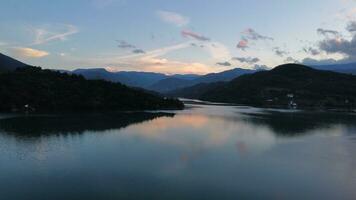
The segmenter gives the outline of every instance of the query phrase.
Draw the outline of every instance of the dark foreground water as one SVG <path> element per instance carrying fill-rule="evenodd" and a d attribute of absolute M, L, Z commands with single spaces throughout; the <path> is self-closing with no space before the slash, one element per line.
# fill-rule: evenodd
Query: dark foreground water
<path fill-rule="evenodd" d="M 128 199 L 147 200 L 151 199 L 184 200 L 197 199 L 216 200 L 233 199 L 356 199 L 356 116 L 348 114 L 296 112 L 258 109 L 242 107 L 203 105 L 191 105 L 193 108 L 171 114 L 159 113 L 95 114 L 49 116 L 22 116 L 0 115 L 0 200 L 38 200 L 105 199 Z"/>

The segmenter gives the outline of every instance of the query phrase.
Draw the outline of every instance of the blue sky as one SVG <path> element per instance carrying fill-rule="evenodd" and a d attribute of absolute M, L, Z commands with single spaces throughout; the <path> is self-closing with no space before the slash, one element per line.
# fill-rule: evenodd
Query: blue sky
<path fill-rule="evenodd" d="M 221 71 L 237 67 L 247 68 L 270 67 L 289 62 L 327 63 L 356 61 L 355 32 L 352 28 L 356 19 L 356 0 L 208 0 L 64 0 L 58 1 L 36 0 L 2 0 L 0 10 L 0 51 L 28 63 L 46 68 L 74 69 L 79 68 L 104 67 L 110 70 L 119 71 L 123 70 L 150 71 L 169 73 L 197 73 L 202 74 Z"/>

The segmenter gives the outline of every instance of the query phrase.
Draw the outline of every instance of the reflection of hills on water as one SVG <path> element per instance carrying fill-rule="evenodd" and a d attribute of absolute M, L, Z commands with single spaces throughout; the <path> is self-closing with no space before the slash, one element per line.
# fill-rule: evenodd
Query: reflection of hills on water
<path fill-rule="evenodd" d="M 124 128 L 132 124 L 141 123 L 145 121 L 152 120 L 161 117 L 172 117 L 175 115 L 171 113 L 157 112 L 153 113 L 147 112 L 134 112 L 130 113 L 113 113 L 91 114 L 72 114 L 64 115 L 42 116 L 23 116 L 11 118 L 0 119 L 0 131 L 20 137 L 34 137 L 61 134 L 59 135 L 74 134 L 80 134 L 86 131 L 102 131 L 112 129 L 119 129 Z"/>
<path fill-rule="evenodd" d="M 272 111 L 264 113 L 243 113 L 248 116 L 247 121 L 259 125 L 263 125 L 267 126 L 273 130 L 277 135 L 282 136 L 294 136 L 306 134 L 310 131 L 318 129 L 327 128 L 338 125 L 342 125 L 351 128 L 356 128 L 356 115 L 352 114 L 331 112 L 281 112 Z"/>

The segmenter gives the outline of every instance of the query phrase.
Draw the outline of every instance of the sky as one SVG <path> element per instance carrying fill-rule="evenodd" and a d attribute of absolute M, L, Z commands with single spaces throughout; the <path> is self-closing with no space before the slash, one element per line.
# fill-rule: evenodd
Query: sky
<path fill-rule="evenodd" d="M 59 1 L 37 0 L 1 0 L 0 13 L 0 52 L 32 65 L 40 66 L 44 68 L 72 70 L 78 68 L 105 68 L 111 71 L 149 71 L 170 74 L 204 74 L 232 69 L 237 67 L 250 69 L 271 68 L 284 63 L 325 64 L 356 62 L 356 0 L 208 0 L 63 0 Z"/>

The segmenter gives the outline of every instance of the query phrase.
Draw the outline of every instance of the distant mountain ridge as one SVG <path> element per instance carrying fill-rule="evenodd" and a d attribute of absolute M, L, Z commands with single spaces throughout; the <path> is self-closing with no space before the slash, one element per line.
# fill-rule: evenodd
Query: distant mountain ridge
<path fill-rule="evenodd" d="M 327 70 L 342 73 L 351 74 L 356 75 L 356 63 L 348 63 L 344 64 L 338 64 L 320 65 L 311 65 L 311 67 L 316 69 L 323 70 Z"/>
<path fill-rule="evenodd" d="M 226 82 L 231 80 L 239 76 L 256 72 L 256 70 L 244 69 L 240 68 L 236 68 L 234 69 L 225 71 L 218 73 L 212 73 L 204 75 L 192 80 L 185 80 L 173 78 L 168 78 L 160 81 L 149 87 L 151 90 L 163 93 L 165 93 L 176 90 L 181 88 L 188 87 L 199 84 L 207 83 L 220 82 Z"/>
<path fill-rule="evenodd" d="M 133 87 L 140 87 L 145 89 L 154 91 L 162 93 L 197 84 L 204 83 L 209 83 L 221 81 L 229 81 L 241 75 L 246 74 L 253 73 L 257 71 L 253 70 L 238 68 L 218 73 L 211 73 L 206 75 L 184 74 L 166 75 L 161 73 L 145 72 L 127 72 L 123 71 L 119 72 L 110 72 L 103 68 L 93 68 L 91 69 L 78 69 L 71 72 L 78 75 L 83 75 L 86 79 L 96 80 L 101 79 L 110 81 L 115 82 L 119 82 L 126 85 Z"/>
<path fill-rule="evenodd" d="M 103 68 L 93 68 L 91 69 L 77 69 L 72 71 L 71 73 L 84 76 L 86 78 L 92 80 L 100 80 L 100 79 L 109 81 L 114 82 L 119 82 L 126 85 L 133 87 L 138 87 L 145 88 L 145 87 L 165 78 L 166 78 L 166 75 L 160 73 L 146 72 L 128 72 L 124 71 L 118 72 L 110 72 Z"/>
<path fill-rule="evenodd" d="M 119 82 L 127 85 L 133 87 L 140 87 L 145 89 L 163 93 L 171 92 L 178 89 L 189 87 L 199 84 L 204 83 L 223 82 L 230 81 L 233 79 L 245 74 L 249 74 L 257 72 L 262 70 L 243 69 L 241 68 L 236 68 L 218 73 L 212 73 L 204 75 L 186 74 L 188 75 L 182 74 L 168 75 L 160 73 L 146 72 L 134 72 L 136 71 L 128 72 L 124 71 L 116 72 L 110 72 L 102 68 L 92 68 L 90 69 L 81 69 L 73 70 L 72 73 L 83 75 L 86 79 L 102 79 L 115 82 Z M 317 65 L 311 65 L 311 67 L 316 69 L 323 70 L 327 70 L 341 73 L 352 74 L 356 74 L 356 63 L 349 63 L 347 64 Z"/>
<path fill-rule="evenodd" d="M 123 71 L 119 72 L 110 72 L 102 68 L 92 69 L 78 69 L 71 72 L 82 75 L 88 79 L 101 79 L 110 81 L 115 82 L 119 82 L 126 85 L 133 87 L 138 87 L 157 92 L 162 93 L 171 93 L 176 90 L 197 85 L 200 85 L 199 87 L 203 87 L 199 84 L 218 82 L 226 82 L 245 74 L 251 74 L 262 70 L 256 70 L 237 68 L 225 71 L 218 73 L 212 73 L 204 75 L 186 74 L 166 75 L 161 73 L 143 72 L 127 72 Z M 323 70 L 329 70 L 331 71 L 349 74 L 356 74 L 356 63 L 351 63 L 349 64 L 340 64 L 328 65 L 312 66 L 313 68 Z"/>

